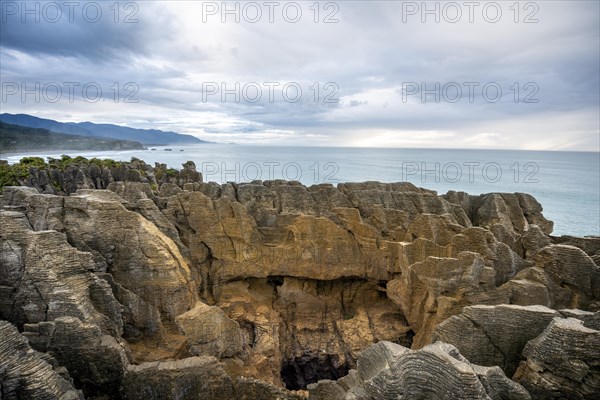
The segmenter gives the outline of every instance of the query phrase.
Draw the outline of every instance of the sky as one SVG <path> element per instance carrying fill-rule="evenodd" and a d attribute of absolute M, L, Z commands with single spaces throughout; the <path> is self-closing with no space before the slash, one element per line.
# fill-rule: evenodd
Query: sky
<path fill-rule="evenodd" d="M 600 10 L 598 1 L 476 1 L 472 2 L 348 1 L 286 1 L 228 2 L 184 1 L 92 2 L 19 2 L 1 0 L 0 50 L 1 112 L 22 113 L 63 121 L 88 121 L 176 131 L 212 141 L 268 145 L 471 148 L 600 151 Z"/>

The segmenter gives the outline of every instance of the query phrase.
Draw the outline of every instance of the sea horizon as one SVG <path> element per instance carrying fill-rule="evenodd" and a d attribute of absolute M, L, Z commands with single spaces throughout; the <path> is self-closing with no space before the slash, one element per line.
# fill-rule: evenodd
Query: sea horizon
<path fill-rule="evenodd" d="M 555 222 L 553 235 L 568 235 L 579 236 L 600 235 L 600 153 L 579 151 L 482 149 L 404 148 L 300 146 L 225 144 L 150 146 L 147 150 L 107 151 L 45 151 L 13 153 L 3 153 L 0 157 L 12 164 L 24 156 L 59 157 L 63 154 L 121 161 L 129 161 L 133 156 L 149 163 L 163 163 L 178 170 L 185 161 L 193 161 L 206 182 L 249 182 L 253 180 L 296 180 L 307 186 L 325 183 L 331 184 L 368 181 L 393 182 L 410 182 L 420 187 L 437 191 L 439 195 L 452 191 L 461 191 L 474 195 L 497 192 L 502 193 L 522 192 L 533 195 L 542 205 L 546 217 Z M 302 151 L 309 148 L 310 152 Z"/>

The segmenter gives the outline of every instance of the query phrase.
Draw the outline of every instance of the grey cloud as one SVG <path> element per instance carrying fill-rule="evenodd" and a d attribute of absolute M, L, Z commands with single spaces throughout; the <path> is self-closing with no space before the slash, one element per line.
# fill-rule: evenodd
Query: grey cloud
<path fill-rule="evenodd" d="M 134 81 L 139 85 L 140 105 L 114 105 L 101 112 L 118 120 L 151 125 L 160 123 L 190 132 L 217 134 L 252 134 L 270 130 L 293 131 L 297 142 L 317 133 L 343 145 L 356 132 L 384 130 L 421 132 L 436 131 L 464 132 L 464 146 L 471 146 L 468 137 L 494 139 L 504 132 L 518 147 L 519 129 L 526 126 L 530 137 L 543 139 L 547 133 L 545 122 L 554 117 L 556 128 L 573 135 L 573 148 L 586 149 L 598 133 L 597 110 L 600 106 L 598 2 L 540 2 L 539 24 L 515 24 L 510 13 L 499 23 L 422 23 L 416 18 L 404 24 L 401 19 L 401 2 L 339 2 L 339 24 L 313 24 L 310 14 L 298 24 L 278 23 L 202 23 L 197 2 L 140 2 L 139 24 L 115 24 L 109 18 L 96 25 L 84 23 L 46 25 L 13 23 L 1 24 L 2 79 L 26 81 L 45 80 L 66 81 L 71 79 L 127 82 Z M 263 98 L 255 103 L 202 99 L 202 82 L 274 82 L 284 83 L 292 81 L 300 82 L 305 90 L 314 82 L 335 82 L 339 87 L 340 104 L 326 104 L 312 100 L 310 91 L 306 91 L 298 103 Z M 405 103 L 398 89 L 406 82 L 426 83 L 428 87 L 449 82 L 497 82 L 504 90 L 501 100 L 491 105 L 476 91 L 473 103 L 466 101 L 421 104 L 417 95 Z M 2 105 L 8 113 L 34 109 L 56 119 L 69 110 L 73 118 L 92 119 L 85 105 L 51 104 L 26 105 L 11 102 Z M 523 86 L 531 81 L 539 86 L 538 104 L 515 103 L 510 87 L 519 82 L 521 98 L 528 93 Z M 576 114 L 582 123 L 575 127 L 573 119 Z M 501 130 L 498 136 L 486 135 Z"/>
<path fill-rule="evenodd" d="M 31 54 L 71 57 L 78 57 L 91 59 L 96 63 L 112 62 L 116 59 L 129 59 L 135 55 L 149 55 L 157 41 L 171 40 L 175 30 L 173 24 L 174 20 L 159 3 L 149 2 L 105 2 L 101 1 L 89 2 L 56 2 L 32 1 L 24 2 L 2 1 L 0 31 L 2 38 L 2 46 Z M 46 10 L 46 5 L 54 5 L 51 9 Z M 37 6 L 38 12 L 29 13 L 25 10 L 35 11 Z M 152 23 L 147 22 L 151 17 Z"/>

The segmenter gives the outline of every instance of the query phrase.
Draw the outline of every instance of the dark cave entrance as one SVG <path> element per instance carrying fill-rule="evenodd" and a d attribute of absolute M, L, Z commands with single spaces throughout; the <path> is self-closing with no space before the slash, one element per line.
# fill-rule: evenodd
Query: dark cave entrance
<path fill-rule="evenodd" d="M 288 390 L 295 390 L 306 389 L 307 385 L 323 379 L 336 380 L 348 374 L 349 368 L 347 364 L 340 365 L 338 356 L 327 354 L 317 356 L 310 354 L 284 361 L 281 368 L 281 378 Z"/>
<path fill-rule="evenodd" d="M 411 348 L 415 334 L 415 333 L 412 329 L 408 331 L 407 331 L 405 335 L 399 337 L 398 340 L 394 341 L 394 343 L 401 345 L 408 348 Z"/>

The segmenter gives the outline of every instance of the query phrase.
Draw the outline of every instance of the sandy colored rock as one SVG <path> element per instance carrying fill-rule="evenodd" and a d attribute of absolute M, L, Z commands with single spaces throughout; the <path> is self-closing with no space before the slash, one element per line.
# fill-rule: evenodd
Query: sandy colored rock
<path fill-rule="evenodd" d="M 226 316 L 220 308 L 197 302 L 196 306 L 189 311 L 176 317 L 176 323 L 183 334 L 188 338 L 192 354 L 201 355 L 211 355 L 219 358 L 239 356 L 243 352 L 247 340 L 239 326 L 238 323 Z"/>

